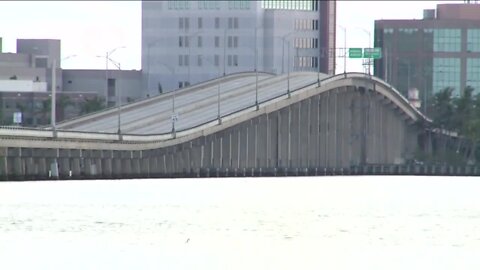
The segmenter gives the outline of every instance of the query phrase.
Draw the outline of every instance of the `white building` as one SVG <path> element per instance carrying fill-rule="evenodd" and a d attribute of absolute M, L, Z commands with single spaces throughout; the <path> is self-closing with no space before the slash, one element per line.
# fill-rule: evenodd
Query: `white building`
<path fill-rule="evenodd" d="M 258 1 L 239 0 L 235 1 L 142 1 L 142 66 L 145 95 L 153 96 L 163 92 L 183 87 L 230 73 L 257 70 L 279 74 L 289 71 L 318 71 L 330 74 L 334 74 L 335 20 L 336 5 L 334 1 L 309 0 L 305 1 L 284 1 L 272 0 Z"/>

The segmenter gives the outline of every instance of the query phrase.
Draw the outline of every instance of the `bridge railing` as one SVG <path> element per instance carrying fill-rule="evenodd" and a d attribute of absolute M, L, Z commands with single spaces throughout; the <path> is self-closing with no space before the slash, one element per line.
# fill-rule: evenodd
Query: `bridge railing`
<path fill-rule="evenodd" d="M 9 137 L 49 138 L 53 138 L 78 140 L 114 141 L 123 143 L 148 142 L 163 141 L 183 136 L 217 125 L 219 118 L 216 116 L 196 125 L 177 130 L 176 133 L 168 132 L 153 134 L 123 134 L 100 132 L 89 132 L 66 130 L 58 129 L 54 131 L 46 129 L 8 126 L 0 126 L 0 136 Z M 290 90 L 290 95 L 300 90 L 316 85 L 322 85 L 342 79 L 349 78 L 364 78 L 373 80 L 382 84 L 389 88 L 394 94 L 399 99 L 414 110 L 425 119 L 428 120 L 423 114 L 411 105 L 406 98 L 401 95 L 394 87 L 382 80 L 364 73 L 354 72 L 339 74 L 319 80 L 312 81 Z M 242 114 L 256 109 L 256 103 L 251 103 L 253 104 L 219 116 L 222 118 L 233 116 L 237 114 Z M 259 101 L 259 105 L 265 104 L 273 101 L 277 99 L 284 99 L 288 98 L 288 92 L 286 88 L 285 91 Z"/>

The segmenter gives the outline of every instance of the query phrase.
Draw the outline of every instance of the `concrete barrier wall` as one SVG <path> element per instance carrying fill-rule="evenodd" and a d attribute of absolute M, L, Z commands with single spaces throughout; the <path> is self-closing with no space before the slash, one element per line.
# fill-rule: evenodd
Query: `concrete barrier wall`
<path fill-rule="evenodd" d="M 174 177 L 185 177 L 227 175 L 262 175 L 282 173 L 292 175 L 303 173 L 318 174 L 330 171 L 348 171 L 352 168 L 362 168 L 370 164 L 400 165 L 413 155 L 418 146 L 417 137 L 422 132 L 407 115 L 386 97 L 373 90 L 375 86 L 368 84 L 364 86 L 344 86 L 302 99 L 275 110 L 269 111 L 225 129 L 178 144 L 156 149 L 144 150 L 121 150 L 68 149 L 5 147 L 0 149 L 0 178 L 7 180 L 91 178 Z"/>

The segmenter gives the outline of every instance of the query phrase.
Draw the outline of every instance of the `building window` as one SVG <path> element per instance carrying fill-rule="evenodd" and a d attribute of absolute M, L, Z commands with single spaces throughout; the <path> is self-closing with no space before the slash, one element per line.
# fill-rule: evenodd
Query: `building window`
<path fill-rule="evenodd" d="M 233 39 L 233 47 L 236 48 L 238 47 L 238 36 L 234 36 Z"/>
<path fill-rule="evenodd" d="M 219 46 L 220 41 L 219 36 L 215 36 L 214 39 L 214 45 L 217 49 L 220 45 Z"/>
<path fill-rule="evenodd" d="M 178 58 L 178 64 L 179 66 L 183 66 L 183 55 L 179 55 Z"/>
<path fill-rule="evenodd" d="M 202 46 L 202 38 L 203 37 L 199 36 L 197 38 L 197 45 L 200 49 Z"/>
<path fill-rule="evenodd" d="M 184 55 L 184 64 L 185 66 L 189 66 L 189 55 Z"/>
<path fill-rule="evenodd" d="M 183 88 L 183 82 L 181 81 L 178 82 L 178 87 L 181 88 Z"/>
<path fill-rule="evenodd" d="M 461 29 L 434 29 L 434 41 L 433 48 L 435 52 L 461 52 Z"/>
<path fill-rule="evenodd" d="M 198 29 L 202 29 L 203 25 L 203 21 L 201 17 L 199 17 L 198 20 Z"/>
<path fill-rule="evenodd" d="M 227 47 L 230 48 L 232 47 L 232 42 L 233 44 L 232 39 L 233 37 L 232 36 L 228 36 L 227 43 L 228 41 L 227 45 L 228 43 Z"/>
<path fill-rule="evenodd" d="M 185 23 L 185 29 L 188 30 L 189 28 L 189 19 L 187 16 L 185 19 L 184 17 Z"/>
<path fill-rule="evenodd" d="M 116 80 L 112 78 L 108 78 L 107 82 L 108 88 L 108 95 L 109 97 L 113 97 L 115 96 Z"/>
<path fill-rule="evenodd" d="M 219 66 L 220 62 L 219 64 L 219 55 L 214 55 L 214 64 L 215 66 Z"/>
<path fill-rule="evenodd" d="M 219 17 L 215 17 L 215 28 L 218 29 L 220 28 L 220 18 Z"/>
<path fill-rule="evenodd" d="M 239 21 L 237 17 L 233 18 L 233 27 L 234 29 L 238 29 L 239 27 Z"/>
<path fill-rule="evenodd" d="M 183 47 L 183 36 L 179 36 L 179 47 Z"/>
<path fill-rule="evenodd" d="M 233 66 L 238 66 L 238 55 L 233 55 Z"/>
<path fill-rule="evenodd" d="M 228 20 L 228 28 L 231 29 L 233 28 L 233 18 L 229 17 Z"/>
<path fill-rule="evenodd" d="M 468 29 L 467 32 L 467 51 L 470 52 L 480 52 L 480 29 Z"/>
<path fill-rule="evenodd" d="M 203 56 L 199 55 L 197 57 L 197 66 L 202 66 L 202 57 Z"/>
<path fill-rule="evenodd" d="M 228 55 L 227 65 L 230 66 L 232 66 L 232 55 Z"/>
<path fill-rule="evenodd" d="M 183 29 L 184 27 L 184 20 L 183 19 L 185 18 L 181 17 L 179 19 L 179 29 Z"/>
<path fill-rule="evenodd" d="M 466 80 L 466 85 L 471 87 L 475 89 L 474 94 L 476 94 L 480 93 L 480 58 L 467 58 Z"/>
<path fill-rule="evenodd" d="M 185 47 L 187 47 L 188 49 L 189 45 L 189 40 L 190 40 L 189 36 L 184 36 L 184 39 L 185 43 L 184 41 Z"/>
<path fill-rule="evenodd" d="M 460 58 L 433 58 L 433 92 L 436 93 L 448 87 L 450 87 L 454 89 L 453 95 L 459 96 L 461 91 L 460 86 L 460 75 L 461 71 L 460 66 Z"/>

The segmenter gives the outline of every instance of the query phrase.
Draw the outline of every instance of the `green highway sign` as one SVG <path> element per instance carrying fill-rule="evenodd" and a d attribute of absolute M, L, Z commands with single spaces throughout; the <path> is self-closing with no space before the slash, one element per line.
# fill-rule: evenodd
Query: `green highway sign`
<path fill-rule="evenodd" d="M 362 48 L 349 48 L 348 54 L 349 58 L 362 58 Z"/>
<path fill-rule="evenodd" d="M 364 48 L 363 53 L 363 57 L 365 58 L 369 58 L 378 59 L 382 58 L 381 48 L 380 47 L 377 47 L 373 48 Z"/>

